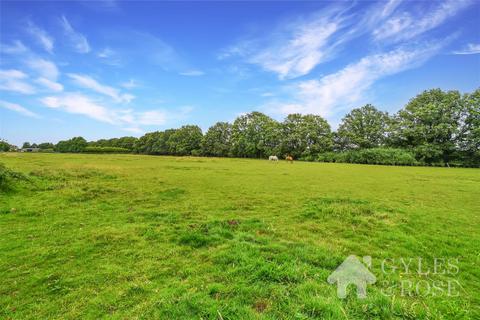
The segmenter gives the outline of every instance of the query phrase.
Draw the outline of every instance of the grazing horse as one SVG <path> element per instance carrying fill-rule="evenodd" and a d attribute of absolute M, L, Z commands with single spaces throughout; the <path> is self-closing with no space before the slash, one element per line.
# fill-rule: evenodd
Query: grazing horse
<path fill-rule="evenodd" d="M 285 158 L 285 160 L 289 162 L 289 163 L 293 163 L 293 157 L 291 155 L 287 155 Z"/>
<path fill-rule="evenodd" d="M 272 156 L 269 156 L 269 161 L 278 161 L 278 157 L 274 155 L 270 155 Z"/>

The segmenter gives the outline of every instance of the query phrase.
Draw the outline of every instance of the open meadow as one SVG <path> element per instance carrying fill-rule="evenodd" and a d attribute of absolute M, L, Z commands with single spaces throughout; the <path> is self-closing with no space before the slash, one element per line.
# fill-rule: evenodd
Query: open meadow
<path fill-rule="evenodd" d="M 76 319 L 80 318 L 157 319 L 478 319 L 480 315 L 480 169 L 399 167 L 297 162 L 291 164 L 264 160 L 126 155 L 47 154 L 0 153 L 0 162 L 27 177 L 0 194 L 0 319 Z M 371 256 L 371 270 L 377 282 L 368 286 L 366 299 L 358 299 L 352 286 L 346 299 L 338 298 L 336 285 L 327 282 L 327 277 L 350 255 Z"/>

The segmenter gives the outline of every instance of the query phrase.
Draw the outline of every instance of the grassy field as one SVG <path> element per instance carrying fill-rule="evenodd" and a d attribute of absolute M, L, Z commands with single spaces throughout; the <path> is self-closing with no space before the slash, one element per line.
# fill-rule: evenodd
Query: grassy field
<path fill-rule="evenodd" d="M 158 319 L 479 319 L 480 298 L 480 170 L 414 167 L 396 167 L 311 163 L 271 163 L 265 160 L 160 157 L 129 155 L 84 155 L 0 153 L 0 162 L 27 175 L 28 181 L 20 182 L 14 189 L 0 194 L 0 319 L 76 319 L 81 318 Z M 378 282 L 368 286 L 367 299 L 358 299 L 352 286 L 347 299 L 338 299 L 335 285 L 327 283 L 327 278 L 350 254 L 373 257 L 371 269 Z M 420 257 L 422 270 L 430 269 L 429 275 L 417 273 Z M 434 272 L 434 258 L 445 262 Z M 408 273 L 401 260 L 410 262 Z M 449 292 L 446 283 L 453 283 Z"/>

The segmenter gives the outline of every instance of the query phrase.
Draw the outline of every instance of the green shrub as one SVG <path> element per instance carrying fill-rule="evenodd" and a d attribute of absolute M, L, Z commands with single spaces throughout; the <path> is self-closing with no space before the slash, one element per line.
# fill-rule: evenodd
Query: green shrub
<path fill-rule="evenodd" d="M 3 190 L 10 189 L 15 181 L 25 179 L 25 176 L 6 167 L 4 164 L 0 163 L 0 190 Z"/>
<path fill-rule="evenodd" d="M 366 149 L 346 151 L 337 153 L 331 152 L 323 153 L 318 155 L 317 161 L 324 162 L 351 163 L 366 164 L 393 165 L 415 165 L 419 164 L 412 153 L 402 149 L 386 148 L 372 148 L 370 149 Z"/>
<path fill-rule="evenodd" d="M 119 147 L 103 147 L 87 146 L 84 150 L 83 152 L 86 153 L 128 153 L 132 152 L 128 149 Z"/>
<path fill-rule="evenodd" d="M 54 149 L 52 148 L 48 148 L 46 149 L 40 149 L 39 152 L 46 153 L 54 153 Z"/>

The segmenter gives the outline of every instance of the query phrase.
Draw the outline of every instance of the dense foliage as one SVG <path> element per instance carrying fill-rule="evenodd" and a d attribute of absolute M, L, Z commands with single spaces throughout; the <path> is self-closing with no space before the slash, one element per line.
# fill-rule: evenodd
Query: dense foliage
<path fill-rule="evenodd" d="M 368 164 L 397 165 L 415 165 L 420 164 L 416 160 L 413 153 L 403 149 L 387 148 L 372 148 L 368 149 L 351 150 L 340 152 L 331 152 L 320 154 L 315 160 L 323 162 L 351 163 Z"/>
<path fill-rule="evenodd" d="M 317 115 L 289 114 L 282 123 L 264 114 L 256 111 L 238 116 L 232 124 L 225 122 L 217 122 L 203 134 L 201 129 L 194 125 L 185 125 L 178 129 L 171 129 L 147 133 L 140 138 L 130 137 L 114 138 L 88 142 L 82 136 L 63 141 L 55 145 L 48 143 L 32 144 L 25 142 L 23 147 L 39 147 L 41 152 L 53 149 L 57 152 L 121 153 L 127 152 L 158 155 L 191 155 L 200 156 L 264 158 L 270 155 L 284 156 L 291 155 L 296 159 L 315 161 L 411 165 L 433 165 L 480 166 L 480 88 L 469 94 L 462 95 L 457 91 L 443 91 L 439 89 L 433 89 L 422 93 L 411 99 L 404 108 L 392 116 L 379 110 L 370 104 L 352 110 L 342 120 L 336 132 L 332 132 L 331 127 L 325 119 Z M 0 150 L 7 151 L 8 143 L 0 141 Z"/>
<path fill-rule="evenodd" d="M 373 106 L 369 104 L 361 108 L 354 109 L 343 118 L 342 122 L 337 131 L 338 143 L 337 141 L 339 147 L 344 150 L 352 149 L 373 148 L 384 146 L 387 141 L 387 134 L 389 130 L 390 123 L 390 119 L 387 113 L 378 110 Z"/>
<path fill-rule="evenodd" d="M 86 140 L 82 137 L 74 137 L 74 138 L 67 140 L 58 142 L 55 147 L 55 151 L 60 152 L 65 152 L 76 153 L 83 152 L 87 146 L 88 145 Z"/>
<path fill-rule="evenodd" d="M 3 191 L 11 188 L 13 184 L 16 180 L 21 180 L 25 178 L 23 174 L 14 171 L 8 168 L 2 163 L 0 163 L 0 190 Z"/>
<path fill-rule="evenodd" d="M 2 140 L 0 140 L 0 152 L 4 152 L 13 151 L 11 150 L 15 148 L 15 147 L 11 145 L 6 141 Z"/>

